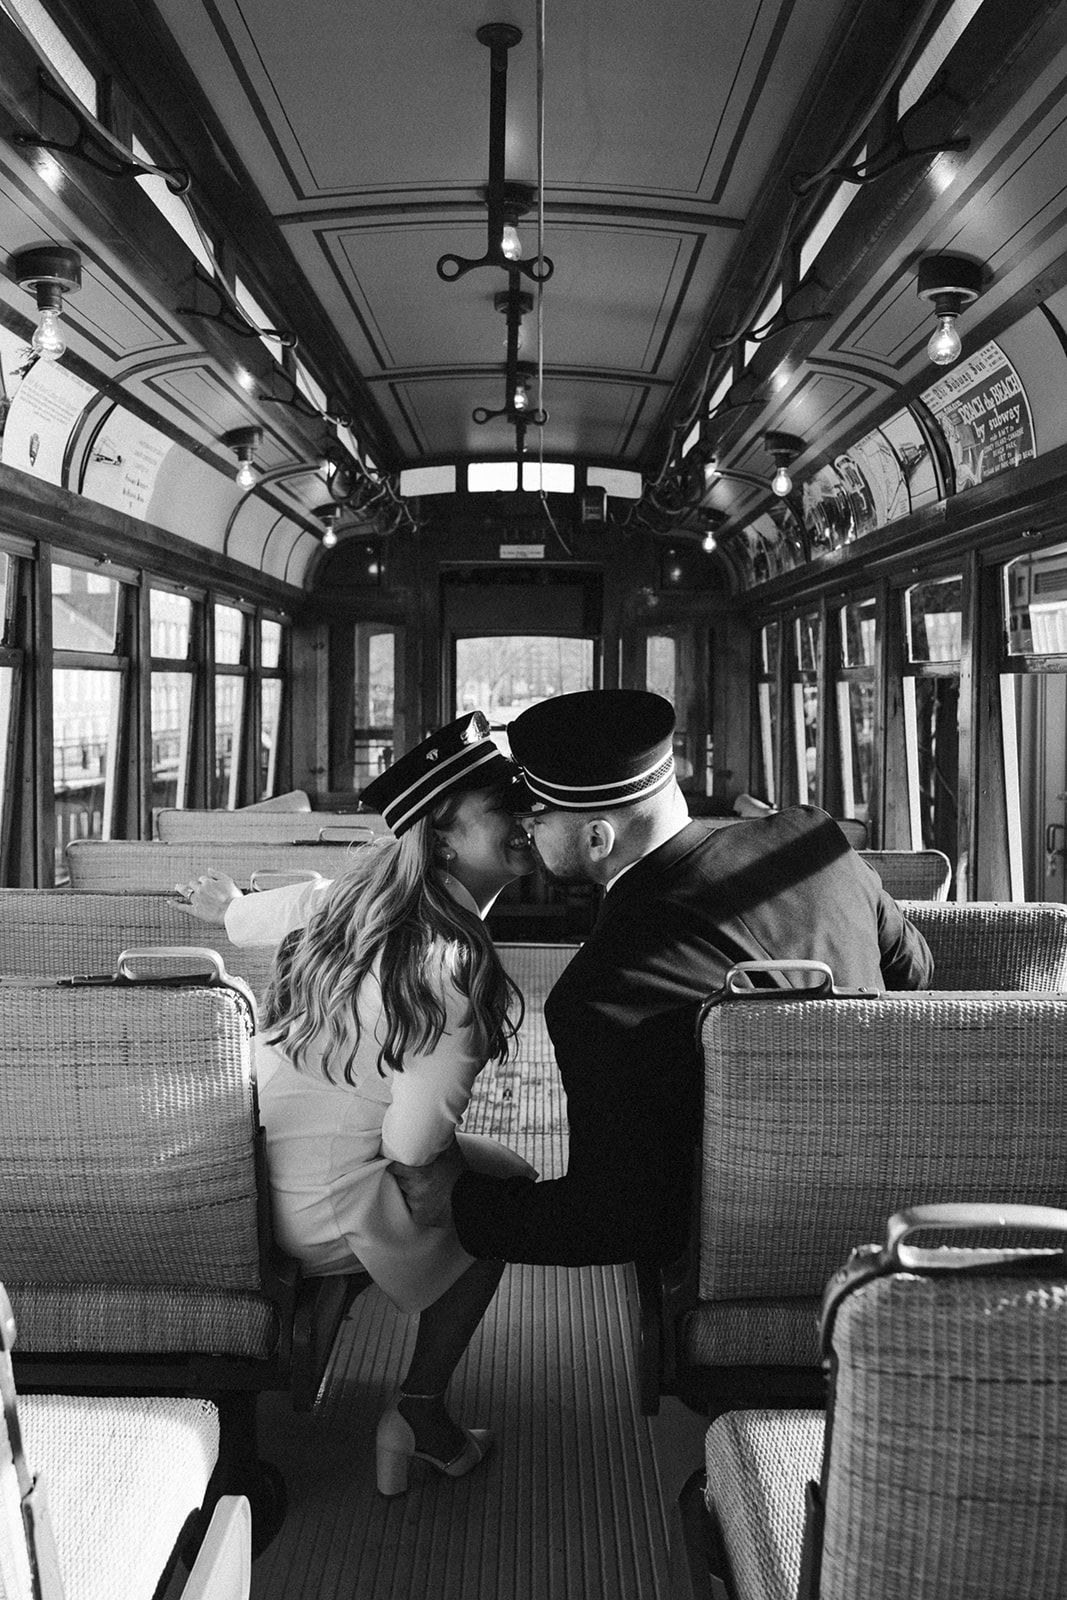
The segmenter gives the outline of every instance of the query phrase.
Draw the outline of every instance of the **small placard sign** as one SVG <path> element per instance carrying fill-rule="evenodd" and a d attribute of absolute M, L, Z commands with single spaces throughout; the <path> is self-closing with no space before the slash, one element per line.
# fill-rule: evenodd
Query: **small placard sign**
<path fill-rule="evenodd" d="M 508 544 L 499 546 L 499 559 L 529 561 L 544 559 L 546 545 L 542 544 Z"/>

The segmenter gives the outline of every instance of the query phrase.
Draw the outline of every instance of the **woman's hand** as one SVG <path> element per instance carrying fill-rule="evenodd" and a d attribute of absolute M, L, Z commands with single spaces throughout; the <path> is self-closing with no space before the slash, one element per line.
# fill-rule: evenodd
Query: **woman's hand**
<path fill-rule="evenodd" d="M 175 891 L 179 898 L 175 903 L 184 911 L 202 921 L 224 927 L 226 910 L 234 899 L 241 897 L 242 893 L 232 878 L 214 869 L 210 869 L 186 884 L 175 885 Z"/>
<path fill-rule="evenodd" d="M 467 1167 L 457 1142 L 453 1140 L 449 1147 L 431 1163 L 423 1166 L 412 1166 L 396 1161 L 390 1163 L 389 1170 L 396 1180 L 415 1222 L 425 1227 L 445 1227 L 451 1220 L 451 1194 L 456 1181 Z"/>

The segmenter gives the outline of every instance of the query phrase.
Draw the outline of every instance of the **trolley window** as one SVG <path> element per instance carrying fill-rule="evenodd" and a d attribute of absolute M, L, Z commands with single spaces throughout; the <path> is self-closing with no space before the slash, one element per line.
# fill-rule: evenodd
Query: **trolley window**
<path fill-rule="evenodd" d="M 25 750 L 28 742 L 25 738 L 19 739 L 19 709 L 25 652 L 16 631 L 16 601 L 25 567 L 20 570 L 20 558 L 5 551 L 0 551 L 0 682 L 0 840 L 2 844 L 0 859 L 7 864 L 11 822 L 10 809 L 15 786 L 13 775 L 17 758 L 16 749 L 18 743 Z"/>
<path fill-rule="evenodd" d="M 868 821 L 873 785 L 877 608 L 876 599 L 872 596 L 846 603 L 837 613 L 839 665 L 835 669 L 836 706 L 838 722 L 839 757 L 842 815 Z"/>
<path fill-rule="evenodd" d="M 792 741 L 795 793 L 799 803 L 813 804 L 817 801 L 818 738 L 819 732 L 819 702 L 818 671 L 820 648 L 820 618 L 818 612 L 808 612 L 794 619 L 791 631 L 791 650 L 790 669 Z"/>
<path fill-rule="evenodd" d="M 779 735 L 779 657 L 781 625 L 777 620 L 766 624 L 759 630 L 757 673 L 758 713 L 758 735 L 756 757 L 754 764 L 756 797 L 776 806 L 778 796 L 776 755 Z"/>
<path fill-rule="evenodd" d="M 703 795 L 710 792 L 712 752 L 706 749 L 702 761 L 698 745 L 698 682 L 696 642 L 692 626 L 680 625 L 676 628 L 644 635 L 644 687 L 649 691 L 663 696 L 675 706 L 676 722 L 673 743 L 676 778 L 683 793 Z"/>
<path fill-rule="evenodd" d="M 551 697 L 594 688 L 595 650 L 593 639 L 550 635 L 457 637 L 455 645 L 456 714 L 479 708 L 487 714 L 497 743 L 507 751 L 505 725 L 531 706 Z"/>
<path fill-rule="evenodd" d="M 53 739 L 53 788 L 55 815 L 55 867 L 57 884 L 66 881 L 66 846 L 73 838 L 113 838 L 118 830 L 119 780 L 130 665 L 127 640 L 132 614 L 125 603 L 129 587 L 110 571 L 56 563 L 51 568 Z"/>
<path fill-rule="evenodd" d="M 284 631 L 282 623 L 276 619 L 260 618 L 260 658 L 259 797 L 271 797 L 277 792 L 279 747 L 280 749 L 284 681 L 282 671 Z"/>
<path fill-rule="evenodd" d="M 248 630 L 246 613 L 234 606 L 216 603 L 214 607 L 214 647 L 215 666 L 214 701 L 215 754 L 211 801 L 212 807 L 233 809 L 238 803 L 241 764 L 240 759 L 246 707 Z"/>
<path fill-rule="evenodd" d="M 355 674 L 354 689 L 354 787 L 358 793 L 393 762 L 396 743 L 396 714 L 402 629 L 381 623 L 361 622 L 354 627 Z"/>
<path fill-rule="evenodd" d="M 999 664 L 1011 893 L 1027 900 L 1067 900 L 1067 545 L 1060 545 L 1008 561 L 1003 570 L 1001 589 L 1002 656 Z"/>
<path fill-rule="evenodd" d="M 903 681 L 905 734 L 912 847 L 940 849 L 953 861 L 957 852 L 959 772 L 958 722 L 963 582 L 961 573 L 934 576 L 906 589 L 903 596 L 907 656 Z"/>
<path fill-rule="evenodd" d="M 150 641 L 150 711 L 151 807 L 181 807 L 187 804 L 196 667 L 191 658 L 194 613 L 190 596 L 152 586 L 149 592 Z"/>

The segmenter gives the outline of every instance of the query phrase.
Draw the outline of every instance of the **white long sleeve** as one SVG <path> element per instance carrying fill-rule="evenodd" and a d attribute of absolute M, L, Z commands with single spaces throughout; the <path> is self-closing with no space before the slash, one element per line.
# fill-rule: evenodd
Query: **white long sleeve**
<path fill-rule="evenodd" d="M 319 900 L 331 886 L 333 880 L 321 878 L 254 893 L 244 894 L 231 901 L 225 912 L 225 928 L 228 939 L 236 946 L 277 946 L 289 932 L 305 925 Z"/>

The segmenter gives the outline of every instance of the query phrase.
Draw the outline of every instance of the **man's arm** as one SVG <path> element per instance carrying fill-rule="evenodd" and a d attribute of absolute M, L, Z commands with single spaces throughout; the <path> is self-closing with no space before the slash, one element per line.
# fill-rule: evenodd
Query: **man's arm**
<path fill-rule="evenodd" d="M 931 988 L 934 978 L 933 957 L 923 936 L 908 920 L 895 900 L 883 890 L 879 893 L 877 909 L 879 944 L 883 977 L 888 990 L 913 990 Z"/>
<path fill-rule="evenodd" d="M 603 1264 L 638 1259 L 669 1261 L 681 1251 L 688 1223 L 692 1148 L 699 1135 L 699 1066 L 693 1036 L 696 1001 L 684 1001 L 653 1013 L 646 993 L 647 1014 L 639 1016 L 632 1001 L 622 1010 L 611 1000 L 572 1003 L 564 1020 L 556 1011 L 551 1029 L 568 1099 L 569 1149 L 566 1175 L 534 1183 L 524 1178 L 492 1179 L 470 1171 L 456 1178 L 452 1197 L 453 1219 L 463 1247 L 474 1256 L 520 1262 L 568 1265 Z"/>
<path fill-rule="evenodd" d="M 392 1161 L 389 1168 L 403 1194 L 413 1219 L 422 1226 L 431 1227 L 445 1226 L 451 1218 L 451 1205 L 454 1188 L 458 1179 L 467 1169 L 457 1142 L 453 1140 L 449 1147 L 428 1164 L 419 1166 Z"/>

